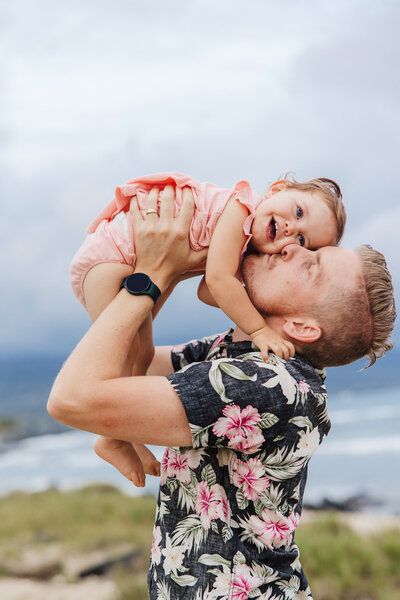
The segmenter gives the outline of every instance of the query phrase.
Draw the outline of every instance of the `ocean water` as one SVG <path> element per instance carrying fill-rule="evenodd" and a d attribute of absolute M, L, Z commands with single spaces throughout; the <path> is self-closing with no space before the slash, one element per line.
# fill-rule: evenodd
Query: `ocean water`
<path fill-rule="evenodd" d="M 304 502 L 316 504 L 325 498 L 340 501 L 363 493 L 376 503 L 374 510 L 396 514 L 400 514 L 400 387 L 331 394 L 329 398 L 329 410 L 332 426 L 330 434 L 311 459 Z M 109 483 L 118 487 L 128 494 L 157 494 L 158 479 L 147 475 L 146 487 L 141 489 L 136 488 L 109 465 L 98 458 L 93 451 L 94 435 L 84 432 L 71 430 L 63 433 L 49 434 L 24 439 L 4 447 L 0 455 L 0 495 L 15 490 L 38 491 L 52 486 L 67 489 L 95 482 Z M 159 460 L 164 452 L 162 447 L 151 447 Z"/>

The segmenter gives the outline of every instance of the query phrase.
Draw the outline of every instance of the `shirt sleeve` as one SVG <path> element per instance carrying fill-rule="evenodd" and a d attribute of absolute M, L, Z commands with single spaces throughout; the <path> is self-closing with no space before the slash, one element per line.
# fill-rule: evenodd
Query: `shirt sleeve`
<path fill-rule="evenodd" d="M 192 340 L 187 343 L 173 346 L 171 353 L 171 359 L 174 371 L 178 371 L 189 364 L 206 360 L 208 354 L 215 341 L 221 338 L 220 333 L 197 340 Z"/>
<path fill-rule="evenodd" d="M 283 438 L 286 444 L 297 443 L 298 427 L 303 422 L 312 426 L 312 421 L 319 419 L 315 410 L 318 403 L 311 386 L 294 378 L 283 364 L 268 365 L 262 361 L 251 360 L 220 359 L 189 365 L 168 377 L 184 406 L 192 434 L 193 447 L 226 447 L 243 452 L 251 453 L 259 451 L 264 445 Z"/>

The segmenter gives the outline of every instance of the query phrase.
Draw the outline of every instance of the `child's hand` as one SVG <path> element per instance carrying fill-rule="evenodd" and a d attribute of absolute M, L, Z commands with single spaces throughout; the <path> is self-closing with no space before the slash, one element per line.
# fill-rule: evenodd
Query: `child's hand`
<path fill-rule="evenodd" d="M 264 361 L 268 363 L 268 350 L 270 350 L 277 356 L 286 360 L 295 355 L 295 349 L 292 343 L 286 340 L 279 334 L 269 327 L 266 326 L 249 335 L 250 336 L 254 344 L 259 347 Z"/>

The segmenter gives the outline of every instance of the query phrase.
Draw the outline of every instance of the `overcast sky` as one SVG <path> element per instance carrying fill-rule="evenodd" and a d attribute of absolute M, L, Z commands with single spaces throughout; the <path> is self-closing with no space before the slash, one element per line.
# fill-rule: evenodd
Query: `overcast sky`
<path fill-rule="evenodd" d="M 70 0 L 66 2 L 51 0 L 0 0 L 0 92 L 1 312 L 0 355 L 67 353 L 88 326 L 88 318 L 69 288 L 69 261 L 84 238 L 86 225 L 112 197 L 115 186 L 142 174 L 172 169 L 226 186 L 247 178 L 259 193 L 288 170 L 301 179 L 325 176 L 336 179 L 342 187 L 348 214 L 348 227 L 343 244 L 353 246 L 367 241 L 386 254 L 397 288 L 400 280 L 399 228 L 400 84 L 400 3 L 395 0 L 304 0 L 217 0 Z M 175 342 L 222 329 L 229 322 L 218 310 L 203 308 L 197 300 L 192 282 L 180 287 L 159 319 L 156 340 L 163 343 Z"/>

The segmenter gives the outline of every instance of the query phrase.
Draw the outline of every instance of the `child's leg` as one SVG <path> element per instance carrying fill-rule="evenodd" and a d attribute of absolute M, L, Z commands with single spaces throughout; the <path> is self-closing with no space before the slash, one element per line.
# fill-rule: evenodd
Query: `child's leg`
<path fill-rule="evenodd" d="M 122 280 L 133 272 L 132 266 L 118 263 L 101 263 L 93 267 L 86 276 L 84 282 L 84 291 L 86 306 L 92 321 L 96 320 L 101 313 L 119 292 Z M 145 480 L 144 466 L 131 443 L 99 436 L 95 443 L 95 452 L 103 459 L 110 463 L 137 486 L 143 487 Z M 132 343 L 122 374 L 129 377 L 132 373 L 132 369 L 138 350 L 138 335 Z M 149 467 L 152 474 L 156 468 L 158 463 L 154 457 L 152 463 Z M 147 462 L 150 462 L 147 451 L 146 456 Z"/>
<path fill-rule="evenodd" d="M 156 476 L 160 476 L 160 462 L 156 458 L 149 448 L 147 448 L 144 444 L 132 443 L 132 445 L 142 463 L 145 473 L 151 475 Z"/>
<path fill-rule="evenodd" d="M 100 263 L 91 268 L 85 278 L 83 287 L 86 305 L 90 317 L 93 323 L 105 308 L 115 297 L 118 293 L 123 279 L 134 272 L 130 265 L 118 263 Z M 132 365 L 135 359 L 138 347 L 138 340 L 134 340 L 130 349 L 125 366 L 121 375 L 130 375 L 132 371 Z"/>
<path fill-rule="evenodd" d="M 94 446 L 95 451 L 98 456 L 118 469 L 123 476 L 132 481 L 135 486 L 140 487 L 144 487 L 145 483 L 145 475 L 142 463 L 140 458 L 130 442 L 126 442 L 101 436 L 96 439 Z"/>
<path fill-rule="evenodd" d="M 152 328 L 152 321 L 156 316 L 164 304 L 171 294 L 177 282 L 173 282 L 162 294 L 154 306 L 151 315 L 149 315 L 143 323 L 139 330 L 139 347 L 135 362 L 133 366 L 132 375 L 146 375 L 148 369 L 154 357 L 155 350 L 154 348 Z"/>
<path fill-rule="evenodd" d="M 132 375 L 137 376 L 147 375 L 146 374 L 154 356 L 154 346 L 152 334 L 152 317 L 150 313 L 139 329 L 139 347 L 132 371 Z M 142 462 L 145 473 L 153 475 L 160 475 L 160 464 L 153 454 L 144 444 L 132 443 L 133 446 Z"/>
<path fill-rule="evenodd" d="M 154 357 L 155 351 L 152 332 L 152 315 L 149 314 L 139 329 L 138 333 L 139 337 L 139 345 L 135 361 L 132 370 L 132 375 L 137 376 L 146 375 L 148 369 Z"/>

